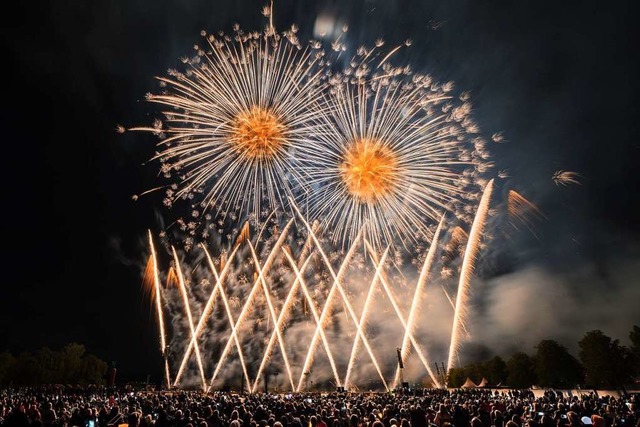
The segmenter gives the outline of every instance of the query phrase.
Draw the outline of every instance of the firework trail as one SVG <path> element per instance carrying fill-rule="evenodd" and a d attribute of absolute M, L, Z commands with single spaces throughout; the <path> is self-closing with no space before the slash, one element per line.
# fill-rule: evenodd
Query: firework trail
<path fill-rule="evenodd" d="M 152 238 L 151 231 L 149 230 L 148 235 L 151 252 L 151 256 L 153 272 L 153 288 L 154 290 L 153 295 L 155 300 L 158 319 L 161 351 L 164 361 L 165 378 L 167 387 L 168 389 L 171 384 L 168 358 L 166 352 L 167 350 L 166 335 L 163 316 L 162 301 L 161 303 L 160 280 L 158 274 L 157 258 Z"/>
<path fill-rule="evenodd" d="M 359 350 L 360 338 L 359 340 L 360 335 L 364 335 L 368 316 L 370 308 L 373 303 L 373 297 L 385 262 L 389 251 L 389 247 L 387 247 L 382 255 L 380 262 L 376 269 L 374 277 L 368 289 L 367 294 L 359 321 L 357 325 L 357 332 L 354 339 L 347 367 L 347 371 L 345 376 L 344 383 L 345 387 L 349 387 L 351 374 L 354 364 L 356 356 Z"/>
<path fill-rule="evenodd" d="M 220 289 L 220 293 L 226 313 L 230 328 L 233 330 L 235 324 L 234 323 L 233 316 L 231 311 L 230 304 L 223 286 L 222 281 L 225 271 L 224 271 L 218 275 L 216 271 L 215 266 L 208 251 L 203 246 L 209 265 L 217 284 L 219 284 Z M 238 356 L 247 387 L 250 391 L 250 381 L 241 345 L 237 333 L 233 337 L 238 352 Z M 208 319 L 208 316 L 201 318 L 201 321 Z M 228 264 L 223 267 L 226 269 L 229 264 Z"/>
<path fill-rule="evenodd" d="M 576 184 L 580 185 L 581 184 L 578 179 L 582 176 L 578 173 L 569 171 L 560 170 L 553 173 L 552 179 L 556 185 L 561 185 L 566 186 L 570 184 Z"/>
<path fill-rule="evenodd" d="M 343 384 L 352 387 L 351 378 L 360 343 L 365 347 L 385 389 L 389 388 L 367 337 L 366 328 L 376 289 L 382 288 L 402 325 L 402 358 L 414 348 L 436 387 L 440 385 L 414 335 L 418 313 L 447 212 L 465 224 L 473 223 L 464 256 L 457 297 L 449 355 L 449 366 L 458 346 L 460 331 L 466 331 L 464 321 L 469 282 L 493 187 L 484 175 L 493 167 L 485 144 L 472 118 L 468 94 L 452 95 L 453 83 L 436 83 L 430 76 L 411 73 L 410 67 L 396 68 L 388 61 L 403 45 L 382 52 L 383 40 L 378 40 L 374 48 L 360 47 L 345 70 L 335 71 L 320 42 L 311 41 L 306 48 L 298 42 L 296 26 L 280 34 L 275 31 L 270 7 L 262 12 L 271 19 L 265 31 L 245 33 L 236 25 L 232 34 L 206 35 L 206 47 L 195 46 L 196 56 L 184 60 L 186 71 L 170 70 L 167 77 L 159 77 L 161 92 L 147 95 L 148 101 L 164 107 L 163 120 L 129 130 L 149 132 L 159 137 L 157 154 L 151 159 L 160 162 L 160 172 L 169 182 L 139 195 L 165 188 L 164 204 L 169 208 L 181 200 L 190 205 L 192 219 L 174 221 L 183 230 L 194 236 L 196 228 L 206 223 L 203 238 L 214 228 L 220 235 L 239 236 L 230 255 L 217 270 L 205 245 L 201 245 L 216 283 L 208 296 L 194 291 L 190 298 L 202 304 L 197 326 L 193 318 L 187 290 L 175 248 L 171 247 L 175 264 L 166 277 L 177 285 L 191 333 L 173 385 L 178 386 L 194 351 L 203 387 L 210 391 L 235 344 L 248 389 L 254 393 L 277 342 L 292 390 L 301 391 L 321 340 L 338 387 L 342 382 L 325 333 L 338 299 L 343 304 L 346 320 L 357 328 Z M 408 314 L 405 318 L 387 278 L 384 266 L 387 254 L 432 240 L 421 270 Z M 315 326 L 296 387 L 284 338 L 285 329 L 293 314 L 297 294 L 312 314 Z M 230 331 L 207 386 L 199 345 L 208 321 L 224 311 L 214 309 L 218 296 L 222 300 Z M 262 301 L 258 319 L 268 330 L 256 377 L 250 380 L 239 336 L 251 313 Z M 364 258 L 373 260 L 373 275 L 359 319 L 342 282 L 359 248 Z M 247 244 L 249 254 L 243 266 L 252 266 L 253 284 L 245 278 L 240 292 L 225 282 L 241 240 Z M 170 379 L 155 252 L 152 245 L 151 263 L 167 383 Z M 247 225 L 267 227 L 269 212 L 283 213 L 287 224 L 281 231 L 277 223 L 264 242 L 260 232 L 255 242 L 249 241 Z M 285 297 L 269 283 L 270 268 L 281 254 L 289 286 Z M 303 247 L 294 254 L 285 241 L 293 221 L 299 218 L 306 231 L 296 237 Z M 326 292 L 322 308 L 310 292 L 310 275 L 325 283 L 312 291 Z M 324 231 L 322 240 L 340 248 L 336 257 L 323 249 L 316 224 Z M 462 251 L 464 230 L 458 226 L 453 251 Z M 347 49 L 338 38 L 331 46 L 338 56 Z M 325 264 L 313 272 L 311 258 L 318 255 Z M 255 249 L 271 247 L 263 264 Z M 235 321 L 230 305 L 242 307 Z M 245 219 L 249 219 L 239 235 L 236 226 Z M 563 186 L 576 176 L 567 175 Z M 491 139 L 503 142 L 501 133 Z M 366 263 L 357 257 L 358 268 Z M 299 206 L 307 206 L 303 216 Z M 119 124 L 117 132 L 127 131 Z"/>
<path fill-rule="evenodd" d="M 333 296 L 336 289 L 339 293 L 350 317 L 354 324 L 357 326 L 359 322 L 355 313 L 341 284 L 342 278 L 347 265 L 350 258 L 348 254 L 353 252 L 358 239 L 353 242 L 337 274 L 334 271 L 328 258 L 312 228 L 302 215 L 297 205 L 293 204 L 293 207 L 312 238 L 333 280 L 333 283 L 325 304 L 321 318 L 320 328 L 323 325 L 330 308 Z M 297 391 L 300 391 L 304 377 L 304 373 L 308 371 L 310 365 L 316 348 L 319 332 L 317 327 L 312 340 L 304 365 L 298 386 Z M 356 330 L 360 337 L 385 388 L 389 390 L 383 375 L 381 369 L 366 337 L 361 330 Z"/>
<path fill-rule="evenodd" d="M 451 232 L 451 236 L 449 240 L 443 248 L 443 254 L 441 258 L 444 264 L 449 265 L 456 259 L 464 254 L 464 244 L 468 238 L 468 234 L 459 226 L 455 226 Z"/>
<path fill-rule="evenodd" d="M 271 295 L 270 289 L 264 277 L 264 271 L 260 267 L 260 263 L 253 246 L 249 240 L 248 243 L 255 265 L 256 271 L 258 274 L 258 279 L 262 285 L 263 290 L 269 311 L 270 316 L 274 324 L 274 332 L 276 333 L 278 342 L 282 355 L 287 373 L 291 383 L 292 391 L 294 388 L 293 376 L 291 372 L 291 367 L 289 362 L 285 344 L 281 329 L 278 324 L 278 320 L 279 316 L 276 314 Z"/>
<path fill-rule="evenodd" d="M 194 324 L 186 287 L 180 264 L 176 250 L 172 248 L 176 271 L 178 278 L 179 291 L 182 296 L 183 302 L 187 316 L 188 325 L 190 330 L 192 340 L 195 351 L 196 359 L 200 373 L 203 389 L 206 389 L 206 382 L 201 354 L 197 340 L 197 336 L 195 331 Z"/>
<path fill-rule="evenodd" d="M 269 269 L 275 258 L 287 235 L 288 231 L 294 220 L 289 220 L 282 231 L 277 241 L 274 245 L 270 253 L 259 272 L 258 277 L 254 282 L 249 295 L 246 300 L 239 316 L 232 328 L 231 335 L 227 341 L 223 351 L 217 362 L 217 364 L 213 374 L 210 380 L 208 389 L 210 390 L 220 371 L 220 370 L 228 356 L 234 337 L 237 337 L 237 331 L 239 327 L 244 321 L 251 307 L 251 305 L 257 293 L 262 288 L 258 285 L 264 274 Z M 291 376 L 289 381 L 292 381 Z"/>
<path fill-rule="evenodd" d="M 275 322 L 274 329 L 269 339 L 269 341 L 265 350 L 252 387 L 249 389 L 254 393 L 256 390 L 260 379 L 272 352 L 276 340 L 277 338 L 282 349 L 283 347 L 281 333 L 284 327 L 286 321 L 290 315 L 294 301 L 294 297 L 300 284 L 300 276 L 297 276 L 284 302 L 281 310 Z M 307 258 L 302 266 L 302 270 L 306 269 L 307 265 L 311 258 Z M 292 389 L 294 386 L 292 383 Z"/>
<path fill-rule="evenodd" d="M 441 286 L 441 288 L 447 300 L 454 311 L 455 314 L 455 303 L 447 291 L 444 287 L 445 286 Z M 472 337 L 468 331 L 464 322 L 461 322 L 461 327 L 466 337 L 468 338 Z"/>
<path fill-rule="evenodd" d="M 422 266 L 414 294 L 402 341 L 401 350 L 401 356 L 404 360 L 408 356 L 409 348 L 409 337 L 413 334 L 417 315 L 422 299 L 424 288 L 436 254 L 436 250 L 438 246 L 440 233 L 444 223 L 445 215 L 443 215 L 434 234 L 425 260 Z M 395 388 L 400 378 L 400 370 L 398 367 L 392 388 Z M 431 374 L 432 378 L 436 387 L 441 387 L 436 377 Z"/>
<path fill-rule="evenodd" d="M 175 387 L 180 381 L 188 360 L 195 345 L 202 332 L 207 320 L 211 314 L 217 295 L 228 272 L 231 264 L 227 263 L 223 268 L 219 275 L 216 271 L 211 261 L 210 256 L 205 247 L 201 246 L 204 250 L 216 281 L 214 288 L 203 310 L 194 334 L 191 339 L 180 366 L 174 382 Z M 230 257 L 233 258 L 239 247 L 239 244 L 236 244 L 231 253 Z"/>
<path fill-rule="evenodd" d="M 278 317 L 276 327 L 272 333 L 265 351 L 252 388 L 253 393 L 257 388 L 259 379 L 271 355 L 271 353 L 277 334 L 283 327 L 290 314 L 298 287 L 301 287 L 305 297 L 305 301 L 307 301 L 317 324 L 319 323 L 319 318 L 317 312 L 316 306 L 310 295 L 302 274 L 306 269 L 312 259 L 310 250 L 312 241 L 310 236 L 307 238 L 300 256 L 300 260 L 298 264 L 302 264 L 299 269 L 290 252 L 289 248 L 283 248 L 283 252 L 296 276 L 295 280 L 288 293 Z M 322 339 L 335 377 L 339 386 L 339 381 L 336 367 L 326 337 L 322 331 Z M 318 227 L 313 227 L 314 231 Z"/>
<path fill-rule="evenodd" d="M 478 175 L 489 169 L 491 164 L 485 161 L 488 155 L 481 140 L 472 143 L 470 135 L 479 131 L 469 117 L 471 109 L 469 102 L 454 106 L 456 100 L 449 93 L 453 84 L 438 85 L 428 76 L 415 75 L 409 80 L 394 77 L 399 71 L 385 65 L 382 75 L 367 76 L 367 66 L 357 67 L 344 74 L 350 77 L 333 79 L 330 95 L 325 96 L 327 107 L 318 112 L 319 124 L 318 142 L 299 149 L 300 160 L 307 168 L 309 186 L 317 190 L 300 198 L 299 203 L 309 203 L 309 217 L 322 219 L 325 227 L 333 231 L 333 241 L 345 247 L 354 240 L 356 232 L 364 227 L 364 237 L 378 249 L 401 242 L 414 241 L 427 235 L 425 220 L 438 221 L 442 211 L 453 211 L 463 199 L 475 197 L 481 187 L 471 175 L 461 179 L 462 170 L 467 169 Z"/>
<path fill-rule="evenodd" d="M 313 300 L 310 294 L 307 286 L 301 275 L 302 272 L 297 267 L 294 260 L 289 251 L 285 250 L 284 253 L 296 275 L 296 278 L 299 280 L 306 299 L 309 303 L 310 308 L 316 324 L 316 327 L 318 331 L 330 363 L 334 375 L 334 379 L 338 388 L 341 384 L 335 361 L 330 348 L 329 343 L 324 331 L 324 326 L 321 322 L 321 318 L 316 305 Z"/>
<path fill-rule="evenodd" d="M 516 229 L 518 228 L 514 222 L 516 220 L 524 225 L 535 235 L 533 219 L 546 218 L 546 217 L 538 207 L 514 190 L 508 190 L 507 211 L 512 224 Z"/>
<path fill-rule="evenodd" d="M 397 300 L 393 294 L 390 286 L 384 274 L 379 277 L 384 290 L 391 303 L 396 315 L 400 321 L 405 333 L 409 330 L 407 323 L 397 303 Z M 422 349 L 411 332 L 409 332 L 408 339 L 411 343 L 433 382 L 439 384 L 431 369 L 428 361 L 423 350 Z M 376 268 L 379 264 L 377 257 L 373 248 L 369 242 L 365 242 L 368 249 L 374 265 Z"/>
<path fill-rule="evenodd" d="M 307 188 L 295 159 L 295 150 L 301 146 L 316 144 L 314 118 L 320 108 L 309 108 L 321 98 L 327 76 L 321 61 L 323 53 L 316 44 L 302 48 L 296 35 L 297 27 L 278 35 L 271 26 L 262 33 L 245 33 L 236 25 L 232 35 L 206 35 L 206 47 L 196 47 L 197 54 L 194 59 L 185 60 L 188 66 L 185 72 L 171 70 L 168 77 L 157 77 L 163 90 L 158 94 L 147 94 L 148 101 L 164 106 L 164 122 L 158 119 L 149 127 L 134 127 L 129 130 L 150 132 L 160 137 L 159 152 L 152 158 L 161 162 L 161 174 L 174 181 L 167 190 L 164 204 L 170 206 L 180 199 L 189 199 L 196 209 L 192 214 L 195 221 L 205 212 L 217 209 L 216 213 L 234 211 L 240 216 L 259 215 L 265 203 L 269 209 L 281 208 L 297 188 Z"/>
<path fill-rule="evenodd" d="M 477 213 L 472 225 L 461 269 L 458 289 L 456 297 L 455 311 L 452 329 L 447 366 L 447 372 L 453 367 L 454 359 L 457 354 L 460 336 L 466 313 L 470 282 L 485 223 L 486 218 L 489 208 L 490 200 L 493 188 L 493 180 L 490 180 L 484 191 L 478 207 Z"/>

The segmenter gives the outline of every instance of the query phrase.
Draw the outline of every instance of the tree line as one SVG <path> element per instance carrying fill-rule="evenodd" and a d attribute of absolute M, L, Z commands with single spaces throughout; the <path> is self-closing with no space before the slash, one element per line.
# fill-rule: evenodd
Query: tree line
<path fill-rule="evenodd" d="M 566 347 L 554 340 L 548 339 L 541 340 L 535 347 L 535 354 L 530 355 L 524 352 L 513 353 L 506 361 L 498 355 L 486 361 L 451 369 L 447 374 L 447 387 L 461 387 L 469 377 L 477 385 L 484 379 L 491 385 L 501 385 L 516 388 L 528 388 L 534 385 L 542 387 L 563 388 L 625 389 L 625 387 L 635 383 L 635 379 L 640 375 L 640 326 L 634 325 L 629 335 L 631 346 L 620 345 L 619 340 L 611 338 L 599 330 L 587 331 L 578 343 L 579 352 L 577 357 L 571 354 Z"/>
<path fill-rule="evenodd" d="M 69 343 L 58 351 L 45 347 L 34 352 L 24 352 L 15 356 L 9 352 L 0 353 L 0 386 L 12 385 L 17 386 L 24 386 L 46 384 L 76 384 L 85 385 L 89 384 L 102 385 L 105 381 L 105 375 L 108 364 L 95 355 L 87 353 L 85 348 L 82 344 L 74 343 Z"/>
<path fill-rule="evenodd" d="M 566 347 L 551 339 L 541 340 L 535 347 L 535 354 L 531 355 L 521 351 L 511 354 L 506 361 L 499 355 L 486 361 L 473 363 L 447 371 L 447 386 L 454 388 L 462 386 L 468 378 L 478 385 L 484 378 L 492 386 L 500 385 L 515 388 L 528 388 L 532 386 L 559 388 L 608 388 L 623 389 L 634 382 L 640 374 L 640 326 L 634 325 L 629 335 L 631 345 L 626 347 L 597 329 L 587 332 L 578 343 L 579 350 L 578 357 L 573 356 Z M 82 344 L 71 343 L 56 351 L 46 347 L 34 352 L 23 352 L 16 356 L 8 352 L 0 353 L 0 386 L 15 385 L 64 384 L 87 384 L 104 385 L 108 364 L 98 357 L 88 353 Z"/>

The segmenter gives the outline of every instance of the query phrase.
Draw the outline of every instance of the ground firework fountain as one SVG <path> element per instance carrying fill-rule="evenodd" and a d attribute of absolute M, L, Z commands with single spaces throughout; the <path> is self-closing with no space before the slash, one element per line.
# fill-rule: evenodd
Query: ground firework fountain
<path fill-rule="evenodd" d="M 278 232 L 264 241 L 243 238 L 235 243 L 229 253 L 213 257 L 204 245 L 197 264 L 205 261 L 206 268 L 191 267 L 192 277 L 185 278 L 180 260 L 173 249 L 173 264 L 169 270 L 177 275 L 174 286 L 160 286 L 155 294 L 159 321 L 167 317 L 160 301 L 173 301 L 169 306 L 175 320 L 172 325 L 177 334 L 172 341 L 175 369 L 171 379 L 167 366 L 167 381 L 173 386 L 197 385 L 206 390 L 220 387 L 242 376 L 244 380 L 243 388 L 253 392 L 258 390 L 266 372 L 283 372 L 283 389 L 301 391 L 308 387 L 308 374 L 318 356 L 325 372 L 316 376 L 316 383 L 354 389 L 365 386 L 389 390 L 398 386 L 400 371 L 395 363 L 395 354 L 388 350 L 400 342 L 403 359 L 411 353 L 415 356 L 414 383 L 427 379 L 432 386 L 441 387 L 442 383 L 432 370 L 427 347 L 421 340 L 429 323 L 425 288 L 429 283 L 445 217 L 441 222 L 416 277 L 408 277 L 407 269 L 389 260 L 389 247 L 379 254 L 370 242 L 358 235 L 346 252 L 338 251 L 327 253 L 325 241 L 300 213 L 298 220 L 302 230 L 294 231 L 292 219 Z M 491 183 L 485 192 L 470 234 L 461 272 L 452 326 L 449 369 L 456 353 L 464 323 L 467 290 L 491 195 Z M 154 263 L 153 277 L 161 276 Z M 161 346 L 167 340 L 161 334 Z M 263 245 L 261 256 L 256 252 Z M 191 283 L 189 292 L 185 285 Z"/>

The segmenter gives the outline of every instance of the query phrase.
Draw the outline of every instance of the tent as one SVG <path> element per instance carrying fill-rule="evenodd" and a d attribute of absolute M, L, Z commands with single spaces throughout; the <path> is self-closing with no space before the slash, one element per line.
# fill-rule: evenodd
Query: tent
<path fill-rule="evenodd" d="M 461 387 L 462 388 L 475 388 L 478 386 L 468 377 L 466 381 Z"/>
<path fill-rule="evenodd" d="M 486 378 L 483 377 L 480 383 L 480 384 L 477 385 L 477 387 L 483 387 L 487 386 L 488 382 L 486 379 Z"/>

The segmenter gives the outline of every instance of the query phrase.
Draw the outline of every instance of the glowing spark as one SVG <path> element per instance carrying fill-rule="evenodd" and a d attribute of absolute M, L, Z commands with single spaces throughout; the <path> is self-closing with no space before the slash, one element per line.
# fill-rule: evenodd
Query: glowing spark
<path fill-rule="evenodd" d="M 582 176 L 578 173 L 569 171 L 560 170 L 555 172 L 552 178 L 556 185 L 561 185 L 566 186 L 570 184 L 576 184 L 581 185 L 578 179 Z"/>
<path fill-rule="evenodd" d="M 492 141 L 496 143 L 502 143 L 506 141 L 502 132 L 497 132 L 499 133 L 494 133 L 492 136 Z"/>
<path fill-rule="evenodd" d="M 401 45 L 399 46 L 398 46 L 389 52 L 380 62 L 376 68 L 380 68 L 388 59 L 402 47 L 402 45 Z M 408 40 L 405 42 L 405 46 L 410 46 L 411 44 L 410 40 Z"/>

